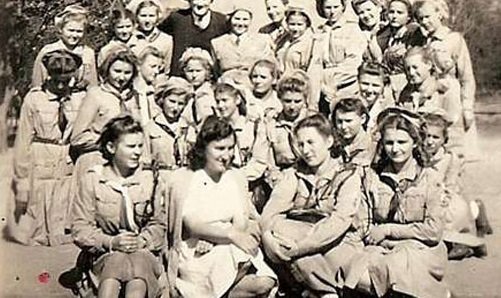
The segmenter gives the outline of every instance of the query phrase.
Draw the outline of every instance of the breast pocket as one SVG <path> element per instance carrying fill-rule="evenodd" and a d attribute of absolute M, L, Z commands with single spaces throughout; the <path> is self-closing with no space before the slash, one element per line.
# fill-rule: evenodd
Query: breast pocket
<path fill-rule="evenodd" d="M 50 109 L 44 108 L 46 109 L 39 109 L 37 110 L 37 114 L 42 130 L 46 131 L 51 129 L 56 125 L 58 118 L 58 112 L 57 108 Z"/>
<path fill-rule="evenodd" d="M 97 195 L 96 196 L 96 211 L 97 215 L 101 217 L 106 219 L 117 218 L 119 217 L 120 209 L 121 204 L 120 204 L 119 200 L 115 197 L 112 198 L 99 194 Z"/>
<path fill-rule="evenodd" d="M 406 220 L 412 222 L 419 222 L 424 220 L 426 211 L 426 205 L 425 198 L 424 194 L 418 193 L 410 193 L 405 195 L 405 201 L 404 206 L 405 208 Z"/>

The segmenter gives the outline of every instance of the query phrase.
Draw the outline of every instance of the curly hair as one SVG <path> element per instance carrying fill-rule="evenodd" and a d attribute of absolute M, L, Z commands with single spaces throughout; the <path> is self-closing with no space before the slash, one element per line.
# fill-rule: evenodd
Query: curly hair
<path fill-rule="evenodd" d="M 206 161 L 205 155 L 208 144 L 214 141 L 219 141 L 227 138 L 233 135 L 233 139 L 236 140 L 235 132 L 231 125 L 228 121 L 214 115 L 212 115 L 207 117 L 203 123 L 199 133 L 198 134 L 194 145 L 188 153 L 189 168 L 194 171 L 200 169 L 204 168 Z"/>
<path fill-rule="evenodd" d="M 111 142 L 113 143 L 118 140 L 121 136 L 126 134 L 143 133 L 143 129 L 140 123 L 136 120 L 129 114 L 124 114 L 111 119 L 104 127 L 100 137 L 97 141 L 99 145 L 100 151 L 105 159 L 110 163 L 113 158 L 114 154 L 110 153 L 107 148 L 107 144 Z"/>
<path fill-rule="evenodd" d="M 286 92 L 290 92 L 299 93 L 303 94 L 306 103 L 310 93 L 310 85 L 308 76 L 303 70 L 297 70 L 292 73 L 284 75 L 281 79 L 278 84 L 277 93 L 279 99 L 281 99 Z"/>

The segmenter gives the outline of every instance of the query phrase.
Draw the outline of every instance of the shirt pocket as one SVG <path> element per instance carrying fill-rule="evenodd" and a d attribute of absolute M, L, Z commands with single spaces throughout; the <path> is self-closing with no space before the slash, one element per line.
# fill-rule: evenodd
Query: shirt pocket
<path fill-rule="evenodd" d="M 101 217 L 105 219 L 118 218 L 120 217 L 120 209 L 121 205 L 119 200 L 114 196 L 107 196 L 103 193 L 96 193 L 96 214 Z"/>
<path fill-rule="evenodd" d="M 46 108 L 39 108 L 36 110 L 38 121 L 39 119 L 39 127 L 40 131 L 37 133 L 48 134 L 53 130 L 57 123 L 58 119 L 58 109 L 56 108 L 50 108 L 44 107 Z"/>
<path fill-rule="evenodd" d="M 425 197 L 423 193 L 415 192 L 411 192 L 405 195 L 405 201 L 404 206 L 405 210 L 406 220 L 410 222 L 420 222 L 424 221 L 426 210 L 426 204 Z"/>

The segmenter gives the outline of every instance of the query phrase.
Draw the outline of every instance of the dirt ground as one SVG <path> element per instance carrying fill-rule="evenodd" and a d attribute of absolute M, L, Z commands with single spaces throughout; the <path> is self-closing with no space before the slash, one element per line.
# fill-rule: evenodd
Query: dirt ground
<path fill-rule="evenodd" d="M 501 297 L 501 218 L 497 215 L 501 213 L 501 201 L 499 197 L 501 193 L 501 149 L 501 114 L 495 115 L 485 115 L 495 110 L 501 111 L 501 107 L 494 104 L 484 104 L 478 109 L 481 114 L 477 114 L 477 120 L 480 136 L 480 143 L 482 154 L 482 161 L 468 165 L 466 191 L 470 199 L 481 198 L 485 202 L 490 219 L 494 229 L 494 235 L 487 236 L 488 256 L 482 259 L 474 258 L 461 261 L 450 261 L 446 274 L 446 280 L 455 297 Z M 59 247 L 26 247 L 8 241 L 3 237 L 0 241 L 0 297 L 72 297 L 72 292 L 62 286 L 61 274 L 73 267 L 78 250 L 73 244 Z M 12 152 L 0 156 L 0 191 L 1 195 L 0 208 L 0 225 L 5 230 L 11 218 L 13 199 L 10 190 Z"/>

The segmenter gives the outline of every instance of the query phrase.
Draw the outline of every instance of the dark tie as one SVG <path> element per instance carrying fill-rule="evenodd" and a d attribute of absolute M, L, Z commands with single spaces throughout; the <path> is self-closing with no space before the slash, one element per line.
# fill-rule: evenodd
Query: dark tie
<path fill-rule="evenodd" d="M 64 110 L 64 102 L 68 99 L 65 97 L 59 99 L 58 118 L 58 126 L 61 132 L 61 134 L 64 134 L 64 132 L 68 123 L 68 121 L 65 115 Z"/>

